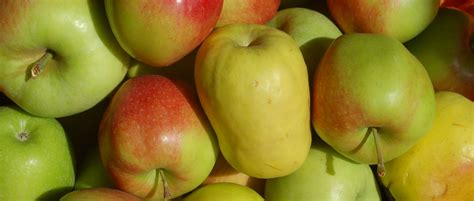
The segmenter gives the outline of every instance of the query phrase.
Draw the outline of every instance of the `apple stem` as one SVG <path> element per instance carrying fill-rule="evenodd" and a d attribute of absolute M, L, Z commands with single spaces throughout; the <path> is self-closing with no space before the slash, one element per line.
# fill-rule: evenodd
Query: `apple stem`
<path fill-rule="evenodd" d="M 372 128 L 372 133 L 374 137 L 375 144 L 377 155 L 377 172 L 378 176 L 383 177 L 385 174 L 385 170 L 383 156 L 381 148 L 379 136 L 378 132 L 376 128 Z"/>
<path fill-rule="evenodd" d="M 161 178 L 161 180 L 163 184 L 163 197 L 165 201 L 169 200 L 170 198 L 171 200 L 171 195 L 168 188 L 168 184 L 164 177 L 162 170 L 161 171 L 160 169 L 159 174 Z"/>
<path fill-rule="evenodd" d="M 31 77 L 34 78 L 38 77 L 45 67 L 49 60 L 53 57 L 53 53 L 46 51 L 46 53 L 35 63 L 31 69 Z"/>

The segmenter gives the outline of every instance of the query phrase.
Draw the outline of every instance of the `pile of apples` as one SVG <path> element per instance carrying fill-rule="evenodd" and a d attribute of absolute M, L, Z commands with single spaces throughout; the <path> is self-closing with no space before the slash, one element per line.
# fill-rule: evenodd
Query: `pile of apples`
<path fill-rule="evenodd" d="M 0 201 L 53 200 L 172 200 L 195 201 L 297 201 L 387 200 L 408 201 L 442 200 L 474 201 L 474 27 L 474 0 L 216 0 L 92 0 L 36 1 L 2 0 L 0 4 L 0 132 Z"/>

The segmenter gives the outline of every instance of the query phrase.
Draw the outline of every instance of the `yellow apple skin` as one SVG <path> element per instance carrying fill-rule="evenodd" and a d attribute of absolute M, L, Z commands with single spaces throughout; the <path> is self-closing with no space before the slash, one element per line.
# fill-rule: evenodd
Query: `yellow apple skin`
<path fill-rule="evenodd" d="M 436 105 L 437 113 L 432 127 L 425 136 L 418 141 L 407 153 L 385 164 L 386 174 L 382 179 L 383 184 L 388 188 L 396 200 L 409 201 L 439 201 L 443 200 L 455 201 L 474 200 L 474 103 L 463 96 L 453 92 L 444 92 L 436 93 Z"/>

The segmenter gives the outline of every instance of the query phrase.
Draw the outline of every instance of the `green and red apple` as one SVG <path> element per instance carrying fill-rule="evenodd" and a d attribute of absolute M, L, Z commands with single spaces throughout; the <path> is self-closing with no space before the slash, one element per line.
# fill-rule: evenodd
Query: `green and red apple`
<path fill-rule="evenodd" d="M 107 96 L 124 78 L 130 58 L 121 48 L 115 39 L 110 29 L 105 15 L 103 1 L 72 0 L 65 2 L 43 0 L 31 1 L 3 0 L 0 4 L 0 74 L 0 90 L 24 110 L 37 116 L 48 117 L 62 117 L 76 114 L 91 108 Z"/>
<path fill-rule="evenodd" d="M 309 99 L 309 87 L 307 71 L 302 54 L 294 39 L 282 31 L 264 25 L 248 24 L 232 24 L 217 29 L 203 42 L 198 51 L 195 66 L 195 75 L 196 87 L 201 104 L 215 131 L 218 139 L 220 150 L 227 162 L 236 170 L 252 177 L 265 179 L 288 175 L 301 166 L 308 154 L 311 143 L 311 133 Z"/>
<path fill-rule="evenodd" d="M 387 175 L 381 179 L 384 185 L 388 188 L 395 199 L 406 201 L 434 200 L 439 201 L 474 200 L 474 102 L 457 93 L 453 92 L 442 91 L 436 93 L 436 117 L 432 126 L 425 136 L 420 139 L 408 152 L 386 164 Z"/>
<path fill-rule="evenodd" d="M 237 24 L 241 23 L 248 24 L 265 24 L 276 14 L 280 4 L 280 0 L 223 0 L 223 5 L 222 12 L 217 22 L 216 27 L 221 27 L 225 25 L 232 24 Z"/>
<path fill-rule="evenodd" d="M 383 175 L 383 160 L 389 161 L 401 155 L 410 149 L 430 128 L 435 114 L 435 105 L 434 90 L 427 72 L 421 63 L 397 39 L 381 34 L 375 34 L 353 33 L 354 34 L 345 34 L 335 40 L 326 52 L 316 72 L 312 97 L 312 125 L 320 137 L 342 155 L 356 162 L 370 164 L 378 164 Z"/>
<path fill-rule="evenodd" d="M 440 8 L 439 13 L 431 24 L 421 33 L 416 37 L 405 44 L 408 49 L 419 59 L 426 69 L 430 76 L 433 85 L 436 91 L 452 91 L 463 95 L 474 101 L 474 55 L 473 51 L 474 43 L 474 22 L 471 16 L 460 10 L 452 8 Z"/>
<path fill-rule="evenodd" d="M 313 144 L 307 158 L 302 166 L 295 172 L 287 176 L 266 180 L 265 197 L 265 201 L 362 201 L 379 201 L 381 200 L 377 182 L 369 165 L 357 163 L 350 160 L 339 154 L 322 140 L 313 138 Z"/>
<path fill-rule="evenodd" d="M 265 201 L 258 193 L 254 191 L 250 188 L 245 186 L 233 183 L 215 183 L 213 184 L 209 184 L 201 187 L 195 190 L 185 197 L 182 201 Z"/>
<path fill-rule="evenodd" d="M 74 191 L 69 193 L 62 197 L 61 197 L 60 201 L 140 201 L 141 199 L 133 195 L 116 189 L 106 188 L 90 188 L 86 189 L 76 190 Z"/>
<path fill-rule="evenodd" d="M 204 181 L 211 171 L 216 160 L 218 148 L 214 133 L 204 113 L 201 108 L 195 91 L 183 82 L 158 75 L 144 75 L 127 80 L 117 91 L 107 109 L 102 120 L 99 132 L 99 150 L 106 170 L 110 175 L 117 188 L 126 192 L 131 193 L 143 199 L 158 200 L 166 200 L 174 198 L 186 193 L 199 186 Z"/>
<path fill-rule="evenodd" d="M 22 110 L 16 106 L 0 106 L 0 200 L 57 200 L 65 194 L 73 190 L 75 179 L 75 164 L 73 154 L 67 136 L 60 124 L 54 118 L 48 118 L 36 117 Z"/>
<path fill-rule="evenodd" d="M 168 66 L 179 60 L 198 46 L 214 28 L 220 16 L 223 5 L 223 0 L 180 0 L 176 1 L 166 0 L 140 0 L 136 1 L 122 0 L 105 0 L 106 13 L 110 23 L 113 33 L 124 50 L 137 60 L 148 65 L 157 67 Z"/>
<path fill-rule="evenodd" d="M 335 21 L 345 33 L 375 33 L 384 34 L 395 38 L 402 42 L 406 42 L 414 37 L 422 31 L 429 25 L 436 15 L 440 4 L 440 0 L 406 0 L 402 1 L 398 0 L 327 0 L 328 8 Z"/>
<path fill-rule="evenodd" d="M 315 70 L 326 50 L 332 42 L 333 40 L 342 35 L 341 31 L 338 28 L 331 20 L 319 12 L 305 8 L 287 8 L 289 9 L 280 10 L 267 24 L 267 25 L 281 30 L 290 35 L 298 44 L 303 55 L 308 70 L 309 82 L 312 85 L 312 80 Z"/>

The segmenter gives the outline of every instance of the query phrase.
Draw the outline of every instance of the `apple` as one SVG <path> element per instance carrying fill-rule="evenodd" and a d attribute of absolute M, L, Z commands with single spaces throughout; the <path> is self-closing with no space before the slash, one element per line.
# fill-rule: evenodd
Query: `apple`
<path fill-rule="evenodd" d="M 65 195 L 65 196 L 61 197 L 60 201 L 85 201 L 89 200 L 90 201 L 94 200 L 99 201 L 140 201 L 141 199 L 133 195 L 119 190 L 108 188 L 88 188 L 90 189 L 86 189 L 76 190 Z"/>
<path fill-rule="evenodd" d="M 311 84 L 315 69 L 326 50 L 335 38 L 339 37 L 342 33 L 334 23 L 328 18 L 319 12 L 305 8 L 287 8 L 289 9 L 280 10 L 267 24 L 267 25 L 281 30 L 290 35 L 298 44 L 303 55 L 308 70 L 309 80 Z"/>
<path fill-rule="evenodd" d="M 141 0 L 137 1 L 119 0 L 105 0 L 106 12 L 108 18 L 113 32 L 122 47 L 126 52 L 139 61 L 146 64 L 157 67 L 167 66 L 172 64 L 186 55 L 199 45 L 213 29 L 219 18 L 223 5 L 223 0 L 180 0 L 176 1 L 166 0 Z"/>
<path fill-rule="evenodd" d="M 105 169 L 101 159 L 98 146 L 96 146 L 89 150 L 86 154 L 83 160 L 77 166 L 77 175 L 76 180 L 74 188 L 76 189 L 95 188 L 101 187 L 114 188 L 115 186 L 112 180 L 109 175 Z"/>
<path fill-rule="evenodd" d="M 236 170 L 252 177 L 264 179 L 288 175 L 301 166 L 307 156 L 311 143 L 311 133 L 309 99 L 309 87 L 307 71 L 301 51 L 295 41 L 287 34 L 280 30 L 263 25 L 249 24 L 232 24 L 217 29 L 209 35 L 200 47 L 197 54 L 195 66 L 195 77 L 196 87 L 201 104 L 216 133 L 221 153 L 229 164 Z"/>
<path fill-rule="evenodd" d="M 195 190 L 185 197 L 182 201 L 265 201 L 259 194 L 248 187 L 233 183 L 216 183 L 214 184 L 209 184 L 201 187 Z"/>
<path fill-rule="evenodd" d="M 199 104 L 197 96 L 191 88 L 183 82 L 158 75 L 144 75 L 129 79 L 123 83 L 112 99 L 102 119 L 99 131 L 99 150 L 106 170 L 110 175 L 118 189 L 134 194 L 143 199 L 158 200 L 165 200 L 177 197 L 192 190 L 200 185 L 210 173 L 216 160 L 218 148 L 214 133 L 206 117 Z"/>
<path fill-rule="evenodd" d="M 346 33 L 362 32 L 363 33 L 378 33 L 388 35 L 397 39 L 402 42 L 406 42 L 424 30 L 435 17 L 439 8 L 440 0 L 406 0 L 402 1 L 396 0 L 336 0 L 328 0 L 328 7 L 331 14 L 341 29 Z"/>
<path fill-rule="evenodd" d="M 216 27 L 221 27 L 225 25 L 242 23 L 249 24 L 264 24 L 267 22 L 276 14 L 280 4 L 280 0 L 266 0 L 264 1 L 260 0 L 223 0 L 223 5 L 222 12 L 217 22 Z"/>
<path fill-rule="evenodd" d="M 460 9 L 466 12 L 472 16 L 473 18 L 474 16 L 474 1 L 472 0 L 442 0 L 441 5 L 443 7 L 451 7 Z"/>
<path fill-rule="evenodd" d="M 419 35 L 406 43 L 406 47 L 421 61 L 429 74 L 433 85 L 436 91 L 451 91 L 459 93 L 474 101 L 474 55 L 472 47 L 474 43 L 473 36 L 474 22 L 468 14 L 460 10 L 452 8 L 440 8 L 438 15 L 432 23 Z"/>
<path fill-rule="evenodd" d="M 249 187 L 261 195 L 263 195 L 264 191 L 265 184 L 265 180 L 252 177 L 245 174 L 234 169 L 225 159 L 221 154 L 219 154 L 215 164 L 211 172 L 205 181 L 200 185 L 206 185 L 214 183 L 234 183 Z"/>
<path fill-rule="evenodd" d="M 422 64 L 396 39 L 382 34 L 374 34 L 355 33 L 351 34 L 344 34 L 335 40 L 326 52 L 316 72 L 312 97 L 312 124 L 318 135 L 338 152 L 344 156 L 358 163 L 379 164 L 379 174 L 383 175 L 383 161 L 389 161 L 403 154 L 417 142 L 426 132 L 430 127 L 433 121 L 435 112 L 435 105 L 434 90 L 428 75 Z"/>
<path fill-rule="evenodd" d="M 91 108 L 107 96 L 124 78 L 130 58 L 120 47 L 109 28 L 106 17 L 103 11 L 104 7 L 102 1 L 74 0 L 64 2 L 40 0 L 30 1 L 5 0 L 0 3 L 0 74 L 0 90 L 24 110 L 37 116 L 46 117 L 62 117 L 76 114 Z"/>
<path fill-rule="evenodd" d="M 384 184 L 388 188 L 396 200 L 412 201 L 427 200 L 474 200 L 474 102 L 455 92 L 442 91 L 436 93 L 436 106 L 437 112 L 433 125 L 424 137 L 421 138 L 408 152 L 386 164 L 387 175 L 381 179 Z"/>
<path fill-rule="evenodd" d="M 313 138 L 313 144 L 307 158 L 302 166 L 295 172 L 287 176 L 266 180 L 265 197 L 266 201 L 347 201 L 381 201 L 376 180 L 369 165 L 356 163 L 339 154 L 333 149 L 319 139 Z"/>
<path fill-rule="evenodd" d="M 74 160 L 72 150 L 69 145 L 69 141 L 61 125 L 53 118 L 44 118 L 34 116 L 20 109 L 19 107 L 10 105 L 11 106 L 0 106 L 0 200 L 56 200 L 73 189 L 75 179 Z"/>

